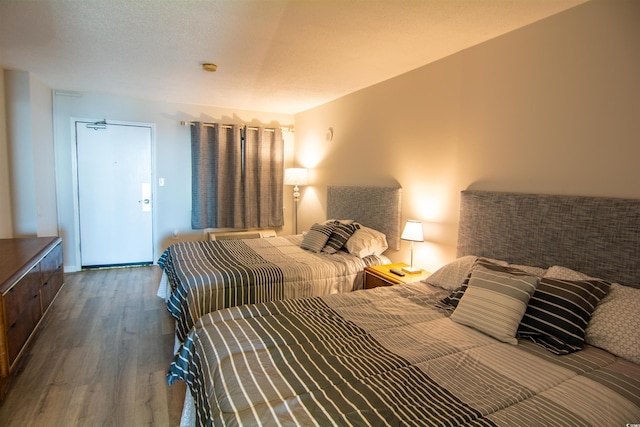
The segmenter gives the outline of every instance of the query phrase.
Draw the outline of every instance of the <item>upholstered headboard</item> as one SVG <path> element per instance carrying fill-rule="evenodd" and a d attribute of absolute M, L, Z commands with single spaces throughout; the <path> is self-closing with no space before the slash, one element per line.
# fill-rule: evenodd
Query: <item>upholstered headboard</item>
<path fill-rule="evenodd" d="M 461 196 L 457 256 L 474 255 L 504 260 L 513 263 L 543 267 L 561 265 L 597 277 L 640 288 L 640 200 L 632 199 L 472 191 L 462 191 Z"/>
<path fill-rule="evenodd" d="M 327 186 L 327 219 L 352 219 L 366 226 L 377 230 L 385 234 L 390 249 L 399 250 L 400 246 L 401 208 L 401 201 L 402 189 L 398 187 L 351 186 Z"/>

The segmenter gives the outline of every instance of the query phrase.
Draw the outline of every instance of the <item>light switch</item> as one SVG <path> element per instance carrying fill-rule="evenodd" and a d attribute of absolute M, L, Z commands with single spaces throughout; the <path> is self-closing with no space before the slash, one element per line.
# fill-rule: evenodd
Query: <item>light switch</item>
<path fill-rule="evenodd" d="M 159 186 L 163 186 L 165 185 L 165 181 L 164 178 L 159 178 L 158 182 Z"/>

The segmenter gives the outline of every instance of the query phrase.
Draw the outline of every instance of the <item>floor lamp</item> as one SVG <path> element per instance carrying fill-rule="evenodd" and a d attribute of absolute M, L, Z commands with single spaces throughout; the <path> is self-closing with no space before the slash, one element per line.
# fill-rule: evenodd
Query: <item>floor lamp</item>
<path fill-rule="evenodd" d="M 413 265 L 414 252 L 413 247 L 414 242 L 424 242 L 424 235 L 421 221 L 412 220 L 408 220 L 401 236 L 401 240 L 406 240 L 411 242 L 411 267 L 403 267 L 402 270 L 410 274 L 414 274 L 419 272 L 422 270 L 419 268 L 415 268 Z"/>
<path fill-rule="evenodd" d="M 294 187 L 293 191 L 294 209 L 294 234 L 298 234 L 297 219 L 297 210 L 300 193 L 299 192 L 299 185 L 306 185 L 308 182 L 308 173 L 307 169 L 303 168 L 287 168 L 284 172 L 284 185 L 293 185 Z"/>

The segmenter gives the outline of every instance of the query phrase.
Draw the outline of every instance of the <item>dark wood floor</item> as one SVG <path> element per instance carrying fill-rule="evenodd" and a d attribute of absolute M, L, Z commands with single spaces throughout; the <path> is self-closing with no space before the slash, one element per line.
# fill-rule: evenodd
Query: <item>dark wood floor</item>
<path fill-rule="evenodd" d="M 174 325 L 163 301 L 155 295 L 160 276 L 160 268 L 155 266 L 86 271 L 65 275 L 65 284 L 43 322 L 40 332 L 32 344 L 22 367 L 0 409 L 0 426 L 177 426 L 179 422 L 185 391 L 185 383 L 179 382 L 169 387 L 164 379 L 172 357 Z"/>

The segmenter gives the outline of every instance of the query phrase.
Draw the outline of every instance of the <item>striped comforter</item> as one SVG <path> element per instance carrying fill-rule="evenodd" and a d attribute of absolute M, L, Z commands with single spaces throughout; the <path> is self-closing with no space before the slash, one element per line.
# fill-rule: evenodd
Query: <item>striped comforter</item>
<path fill-rule="evenodd" d="M 181 343 L 201 315 L 223 308 L 249 303 L 324 295 L 346 292 L 361 288 L 363 270 L 368 265 L 381 264 L 385 262 L 382 258 L 374 256 L 361 259 L 344 252 L 333 254 L 315 254 L 300 248 L 300 235 L 262 239 L 182 242 L 170 246 L 163 254 L 158 263 L 162 267 L 171 287 L 171 293 L 167 300 L 168 310 L 176 320 L 176 334 Z"/>
<path fill-rule="evenodd" d="M 535 426 L 566 425 L 622 426 L 640 422 L 640 367 L 594 347 L 564 356 L 556 356 L 523 339 L 517 346 L 499 342 L 470 328 L 455 323 L 434 305 L 443 295 L 420 283 L 308 299 L 280 301 L 221 310 L 202 317 L 190 334 L 170 368 L 168 382 L 185 379 L 194 397 L 199 425 L 473 425 Z"/>

